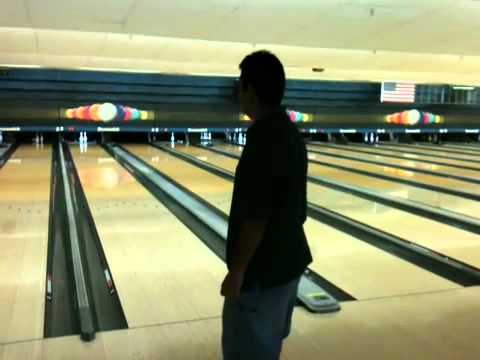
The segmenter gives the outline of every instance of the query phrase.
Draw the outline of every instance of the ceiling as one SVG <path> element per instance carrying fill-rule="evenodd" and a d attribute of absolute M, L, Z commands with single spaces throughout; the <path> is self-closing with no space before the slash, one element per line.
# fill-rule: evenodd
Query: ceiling
<path fill-rule="evenodd" d="M 105 69 L 152 72 L 237 75 L 237 65 L 245 55 L 256 49 L 266 48 L 276 52 L 283 62 L 290 78 L 361 80 L 408 80 L 433 83 L 480 84 L 480 1 L 473 0 L 195 0 L 4 0 L 1 5 L 0 20 L 0 64 L 57 68 Z M 312 73 L 312 66 L 326 69 L 323 73 Z"/>

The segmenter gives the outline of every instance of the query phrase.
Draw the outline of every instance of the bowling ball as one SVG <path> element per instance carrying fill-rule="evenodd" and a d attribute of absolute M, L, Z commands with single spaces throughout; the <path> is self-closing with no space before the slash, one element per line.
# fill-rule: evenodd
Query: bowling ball
<path fill-rule="evenodd" d="M 80 120 L 85 120 L 86 118 L 85 110 L 87 109 L 83 106 L 82 106 L 78 108 L 76 112 L 76 118 Z"/>
<path fill-rule="evenodd" d="M 100 121 L 99 112 L 100 104 L 95 104 L 91 106 L 90 105 L 89 112 L 89 116 L 90 120 L 96 121 Z"/>
<path fill-rule="evenodd" d="M 139 120 L 140 118 L 140 111 L 138 109 L 132 108 L 132 120 Z"/>
<path fill-rule="evenodd" d="M 423 124 L 428 124 L 429 118 L 428 113 L 424 112 L 422 114 Z"/>
<path fill-rule="evenodd" d="M 433 124 L 435 120 L 435 115 L 434 115 L 430 113 L 428 114 L 429 116 L 429 124 Z"/>
<path fill-rule="evenodd" d="M 408 113 L 409 112 L 405 111 L 403 112 L 402 112 L 400 116 L 401 116 L 401 124 L 406 125 L 408 124 Z"/>
<path fill-rule="evenodd" d="M 65 117 L 69 119 L 73 119 L 74 115 L 74 110 L 72 109 L 67 109 L 65 112 Z"/>
<path fill-rule="evenodd" d="M 90 106 L 85 106 L 84 109 L 84 119 L 88 121 L 91 120 L 92 120 L 90 116 Z"/>
<path fill-rule="evenodd" d="M 417 110 L 412 110 L 408 112 L 408 123 L 411 125 L 417 125 L 421 118 L 421 115 L 419 111 Z"/>
<path fill-rule="evenodd" d="M 90 121 L 89 114 L 89 106 L 84 106 L 83 109 L 83 119 L 88 121 L 89 119 Z"/>
<path fill-rule="evenodd" d="M 109 103 L 105 103 L 101 105 L 100 104 L 99 113 L 99 117 L 102 121 L 106 122 L 110 122 L 111 121 L 116 117 L 117 113 L 117 109 L 114 104 Z"/>
<path fill-rule="evenodd" d="M 124 116 L 124 121 L 130 121 L 132 117 L 132 109 L 126 106 L 124 108 L 125 115 Z"/>
<path fill-rule="evenodd" d="M 146 111 L 140 111 L 140 116 L 141 120 L 148 120 L 148 112 Z M 244 121 L 248 121 L 249 119 L 247 115 L 243 115 L 243 119 Z"/>
<path fill-rule="evenodd" d="M 295 112 L 291 111 L 290 111 L 288 115 L 289 115 L 290 120 L 293 122 L 295 122 L 296 118 Z"/>
<path fill-rule="evenodd" d="M 299 112 L 295 112 L 295 120 L 296 122 L 300 122 L 302 119 L 302 113 Z"/>
<path fill-rule="evenodd" d="M 124 121 L 125 116 L 125 112 L 124 107 L 120 105 L 116 105 L 117 111 L 117 115 L 116 120 L 119 121 Z"/>
<path fill-rule="evenodd" d="M 74 111 L 74 115 L 75 117 L 73 118 L 77 119 L 81 119 L 81 107 L 77 107 Z"/>
<path fill-rule="evenodd" d="M 395 113 L 393 116 L 393 120 L 394 124 L 400 125 L 401 123 L 401 113 Z"/>

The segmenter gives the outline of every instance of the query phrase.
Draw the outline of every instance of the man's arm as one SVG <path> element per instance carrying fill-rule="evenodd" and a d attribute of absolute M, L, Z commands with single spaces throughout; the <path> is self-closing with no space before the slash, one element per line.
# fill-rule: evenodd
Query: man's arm
<path fill-rule="evenodd" d="M 266 228 L 266 220 L 247 220 L 241 225 L 237 245 L 237 249 L 235 249 L 232 261 L 232 270 L 241 272 L 245 272 L 248 265 L 256 250 L 260 243 Z"/>
<path fill-rule="evenodd" d="M 221 294 L 227 297 L 236 297 L 240 295 L 242 285 L 246 269 L 251 260 L 263 237 L 266 226 L 266 220 L 246 220 L 240 227 L 239 236 L 236 243 L 237 245 L 233 253 L 232 265 L 222 285 Z"/>

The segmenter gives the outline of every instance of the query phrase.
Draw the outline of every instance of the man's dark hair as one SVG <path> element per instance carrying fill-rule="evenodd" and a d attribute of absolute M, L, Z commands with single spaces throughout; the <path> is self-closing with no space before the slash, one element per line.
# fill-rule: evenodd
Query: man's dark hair
<path fill-rule="evenodd" d="M 283 66 L 279 59 L 271 52 L 264 50 L 254 52 L 243 59 L 239 66 L 241 73 L 240 78 L 244 85 L 249 84 L 253 87 L 261 103 L 265 105 L 277 106 L 281 104 L 285 89 L 285 74 Z"/>

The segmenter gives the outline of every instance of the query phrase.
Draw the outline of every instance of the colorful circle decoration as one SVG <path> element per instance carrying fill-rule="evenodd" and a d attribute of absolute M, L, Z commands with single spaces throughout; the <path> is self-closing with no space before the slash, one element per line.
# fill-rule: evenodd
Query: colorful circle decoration
<path fill-rule="evenodd" d="M 442 116 L 436 115 L 426 112 L 422 112 L 418 110 L 415 109 L 387 115 L 385 117 L 385 122 L 389 124 L 402 125 L 412 126 L 419 125 L 444 124 L 444 120 Z"/>
<path fill-rule="evenodd" d="M 126 106 L 118 105 L 106 102 L 102 104 L 94 104 L 87 106 L 82 106 L 75 108 L 64 109 L 64 117 L 68 119 L 77 120 L 93 121 L 102 122 L 121 121 L 123 122 L 133 120 L 154 120 L 154 112 L 151 112 Z"/>
<path fill-rule="evenodd" d="M 286 110 L 287 115 L 291 122 L 295 123 L 302 122 L 309 122 L 313 121 L 313 115 L 311 114 L 303 113 L 296 111 L 290 110 Z M 241 122 L 242 121 L 251 121 L 251 120 L 248 115 L 241 113 L 239 117 Z M 140 111 L 138 116 L 142 120 L 144 120 L 144 117 L 148 115 L 143 111 Z M 133 119 L 135 119 L 135 113 L 134 111 Z"/>
<path fill-rule="evenodd" d="M 291 121 L 295 123 L 300 122 L 308 122 L 313 120 L 313 115 L 299 112 L 291 110 L 287 110 L 287 113 Z"/>

